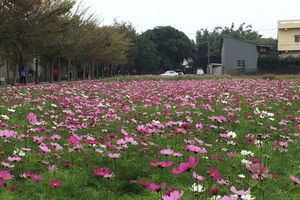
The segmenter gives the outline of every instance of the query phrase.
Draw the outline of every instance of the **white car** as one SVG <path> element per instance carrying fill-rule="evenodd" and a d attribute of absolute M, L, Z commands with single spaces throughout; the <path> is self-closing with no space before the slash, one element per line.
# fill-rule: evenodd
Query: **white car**
<path fill-rule="evenodd" d="M 172 70 L 168 71 L 167 71 L 162 74 L 159 75 L 163 76 L 178 76 L 178 73 L 174 71 L 170 71 Z"/>
<path fill-rule="evenodd" d="M 203 69 L 197 69 L 196 74 L 199 75 L 204 75 L 204 73 Z"/>

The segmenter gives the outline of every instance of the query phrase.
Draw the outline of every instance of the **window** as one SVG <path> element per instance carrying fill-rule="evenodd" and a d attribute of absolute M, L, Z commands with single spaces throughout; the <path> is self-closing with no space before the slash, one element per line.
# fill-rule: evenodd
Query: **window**
<path fill-rule="evenodd" d="M 295 35 L 295 42 L 300 42 L 300 35 Z"/>
<path fill-rule="evenodd" d="M 246 67 L 245 60 L 237 60 L 237 68 L 245 68 Z"/>

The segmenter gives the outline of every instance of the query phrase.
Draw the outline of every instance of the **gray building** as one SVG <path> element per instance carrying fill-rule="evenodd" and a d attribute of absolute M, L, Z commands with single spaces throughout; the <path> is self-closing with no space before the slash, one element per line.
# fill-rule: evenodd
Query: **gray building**
<path fill-rule="evenodd" d="M 236 74 L 253 73 L 257 72 L 257 61 L 258 57 L 257 46 L 256 44 L 240 40 L 227 37 L 223 39 L 222 52 L 222 56 L 221 61 L 222 59 L 223 73 L 226 74 Z"/>

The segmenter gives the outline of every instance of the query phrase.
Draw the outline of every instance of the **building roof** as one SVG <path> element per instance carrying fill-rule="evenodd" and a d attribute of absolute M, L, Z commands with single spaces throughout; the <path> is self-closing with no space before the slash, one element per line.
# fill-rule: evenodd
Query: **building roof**
<path fill-rule="evenodd" d="M 289 29 L 300 28 L 300 19 L 298 20 L 279 20 L 278 23 L 278 29 L 285 29 L 285 30 Z"/>

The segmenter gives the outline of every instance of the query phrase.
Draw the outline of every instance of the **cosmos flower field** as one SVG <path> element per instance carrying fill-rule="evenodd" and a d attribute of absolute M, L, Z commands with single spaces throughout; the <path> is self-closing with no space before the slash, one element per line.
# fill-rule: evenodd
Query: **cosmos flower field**
<path fill-rule="evenodd" d="M 14 88 L 0 89 L 0 199 L 116 199 L 175 200 L 179 199 L 248 200 L 300 200 L 300 80 L 225 79 L 221 80 L 149 80 L 98 82 L 80 82 L 64 84 L 36 85 L 19 86 Z"/>

